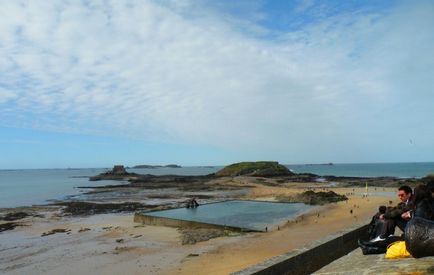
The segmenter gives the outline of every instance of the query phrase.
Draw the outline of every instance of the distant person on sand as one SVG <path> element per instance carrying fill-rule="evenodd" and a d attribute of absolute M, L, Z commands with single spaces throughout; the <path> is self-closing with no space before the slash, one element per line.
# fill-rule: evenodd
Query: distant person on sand
<path fill-rule="evenodd" d="M 196 200 L 196 198 L 194 198 L 190 199 L 187 203 L 187 206 L 185 207 L 190 208 L 197 208 L 199 205 Z"/>

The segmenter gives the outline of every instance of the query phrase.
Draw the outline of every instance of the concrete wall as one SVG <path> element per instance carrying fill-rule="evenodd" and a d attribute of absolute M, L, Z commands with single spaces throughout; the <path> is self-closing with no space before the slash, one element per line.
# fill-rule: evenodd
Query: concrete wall
<path fill-rule="evenodd" d="M 299 250 L 296 250 L 280 256 L 271 259 L 263 263 L 256 265 L 235 273 L 237 275 L 249 275 L 253 274 L 258 275 L 265 275 L 288 274 L 294 275 L 303 274 L 310 274 L 318 270 L 324 266 L 347 254 L 358 247 L 357 240 L 366 236 L 368 226 L 366 225 L 342 234 L 329 237 L 324 240 Z"/>
<path fill-rule="evenodd" d="M 184 220 L 174 219 L 163 217 L 150 216 L 145 213 L 135 213 L 134 218 L 134 222 L 142 223 L 148 225 L 167 226 L 171 227 L 192 228 L 210 228 L 217 229 L 230 230 L 240 232 L 260 232 L 252 230 L 236 227 L 221 225 L 213 224 Z"/>

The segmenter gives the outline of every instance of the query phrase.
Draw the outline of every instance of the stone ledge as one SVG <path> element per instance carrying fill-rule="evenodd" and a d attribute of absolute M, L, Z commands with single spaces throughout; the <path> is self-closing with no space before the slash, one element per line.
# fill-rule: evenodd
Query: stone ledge
<path fill-rule="evenodd" d="M 349 253 L 358 247 L 357 242 L 358 239 L 364 237 L 367 231 L 368 225 L 366 225 L 361 227 L 327 237 L 321 240 L 314 242 L 303 248 L 294 250 L 285 254 L 274 257 L 262 263 L 252 266 L 240 271 L 233 273 L 235 275 L 249 275 L 253 274 L 257 275 L 288 274 L 294 275 L 301 274 L 310 274 Z"/>
<path fill-rule="evenodd" d="M 355 249 L 355 250 L 315 272 L 316 275 L 357 274 L 369 275 L 380 274 L 398 275 L 409 274 L 417 275 L 428 274 L 434 274 L 434 257 L 427 257 L 415 259 L 416 258 L 392 259 L 385 259 L 385 254 L 369 255 L 363 255 L 361 249 Z"/>

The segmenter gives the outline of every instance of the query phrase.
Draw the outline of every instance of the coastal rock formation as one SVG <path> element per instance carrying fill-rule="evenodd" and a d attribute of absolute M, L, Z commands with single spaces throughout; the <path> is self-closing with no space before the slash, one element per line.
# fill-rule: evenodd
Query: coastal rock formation
<path fill-rule="evenodd" d="M 157 208 L 161 208 L 161 206 L 149 205 L 137 202 L 110 203 L 99 203 L 87 202 L 74 201 L 70 202 L 65 202 L 57 203 L 54 205 L 64 206 L 63 213 L 71 215 L 89 215 L 109 213 L 132 212 L 138 210 L 147 210 Z"/>
<path fill-rule="evenodd" d="M 315 192 L 310 190 L 294 196 L 288 197 L 278 197 L 278 200 L 282 202 L 298 202 L 307 204 L 312 205 L 323 205 L 328 203 L 332 203 L 347 200 L 349 199 L 344 195 L 341 195 L 336 193 L 332 191 L 324 192 Z"/>
<path fill-rule="evenodd" d="M 8 223 L 4 223 L 0 224 L 0 232 L 2 232 L 8 230 L 13 230 L 16 226 L 20 226 L 19 225 L 18 223 L 10 222 Z"/>
<path fill-rule="evenodd" d="M 181 239 L 182 245 L 193 244 L 215 238 L 229 235 L 229 231 L 225 231 L 220 229 L 200 228 L 193 228 L 195 229 L 187 228 L 183 228 L 179 230 L 181 234 Z"/>
<path fill-rule="evenodd" d="M 424 184 L 433 185 L 434 185 L 434 174 L 430 174 L 426 176 L 421 179 L 421 180 Z"/>
<path fill-rule="evenodd" d="M 220 170 L 215 175 L 220 177 L 229 176 L 255 176 L 262 177 L 285 176 L 289 176 L 294 174 L 290 170 L 277 162 L 271 161 L 259 161 L 257 162 L 242 162 L 229 165 Z"/>
<path fill-rule="evenodd" d="M 89 178 L 90 181 L 107 180 L 127 180 L 134 179 L 140 176 L 139 174 L 127 172 L 123 165 L 115 165 L 112 170 L 100 174 Z"/>
<path fill-rule="evenodd" d="M 15 212 L 7 213 L 4 217 L 0 217 L 0 220 L 9 221 L 13 221 L 22 219 L 28 216 L 31 216 L 28 213 L 19 211 L 20 212 Z"/>

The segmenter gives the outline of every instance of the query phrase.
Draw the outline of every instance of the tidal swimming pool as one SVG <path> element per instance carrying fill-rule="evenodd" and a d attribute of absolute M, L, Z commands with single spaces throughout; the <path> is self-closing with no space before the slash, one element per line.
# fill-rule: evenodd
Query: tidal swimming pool
<path fill-rule="evenodd" d="M 222 226 L 227 226 L 256 231 L 266 231 L 266 228 L 270 229 L 288 220 L 293 218 L 313 207 L 302 203 L 285 203 L 257 201 L 244 201 L 234 200 L 228 201 L 201 205 L 196 208 L 181 208 L 143 213 L 142 215 L 160 218 L 165 218 L 175 220 L 190 221 L 199 223 L 212 224 Z"/>

